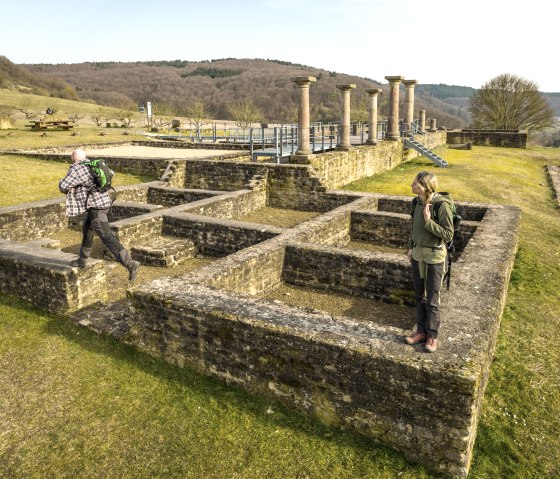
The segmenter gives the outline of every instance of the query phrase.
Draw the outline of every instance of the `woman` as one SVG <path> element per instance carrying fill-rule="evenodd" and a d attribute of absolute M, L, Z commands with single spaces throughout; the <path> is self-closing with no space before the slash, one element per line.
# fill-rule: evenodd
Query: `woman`
<path fill-rule="evenodd" d="M 436 193 L 437 185 L 437 179 L 434 173 L 422 171 L 415 178 L 411 186 L 413 193 L 417 195 L 412 204 L 412 221 L 410 245 L 408 253 L 408 258 L 411 263 L 416 305 L 416 332 L 412 335 L 404 338 L 409 345 L 424 343 L 425 350 L 432 353 L 437 350 L 438 342 L 438 333 L 440 325 L 440 292 L 445 271 L 447 251 L 445 244 L 453 239 L 453 216 L 451 207 L 452 199 L 448 193 Z"/>

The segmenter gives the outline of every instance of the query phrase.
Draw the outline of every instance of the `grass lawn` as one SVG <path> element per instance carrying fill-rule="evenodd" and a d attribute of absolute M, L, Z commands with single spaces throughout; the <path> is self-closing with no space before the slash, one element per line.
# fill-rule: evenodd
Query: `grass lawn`
<path fill-rule="evenodd" d="M 0 155 L 0 207 L 9 206 L 37 200 L 54 198 L 63 196 L 58 189 L 58 181 L 65 176 L 71 163 L 70 156 L 67 164 L 53 161 L 47 161 L 14 155 Z M 118 172 L 114 175 L 113 186 L 119 186 L 133 184 L 155 180 L 153 178 Z"/>
<path fill-rule="evenodd" d="M 410 479 L 435 477 L 422 468 L 406 462 L 400 455 L 359 436 L 325 428 L 311 419 L 269 401 L 259 399 L 187 369 L 176 368 L 109 339 L 77 327 L 63 317 L 44 313 L 4 295 L 0 297 L 0 478 L 237 478 L 242 479 L 331 478 Z M 560 214 L 544 171 L 544 164 L 560 164 L 560 150 L 544 149 L 519 150 L 476 147 L 470 151 L 449 150 L 446 158 L 451 167 L 438 171 L 441 189 L 451 191 L 457 200 L 514 204 L 523 209 L 519 248 L 479 426 L 470 478 L 560 478 L 560 351 L 556 339 L 560 324 Z M 426 160 L 414 160 L 393 171 L 351 184 L 345 189 L 410 195 L 410 183 L 419 169 L 433 169 Z M 44 198 L 43 179 L 22 181 L 20 201 Z M 62 167 L 48 182 L 56 181 L 67 170 L 64 165 L 42 162 L 43 170 Z M 0 204 L 9 204 L 8 190 L 5 183 L 0 183 Z M 7 157 L 0 156 L 2 171 Z"/>

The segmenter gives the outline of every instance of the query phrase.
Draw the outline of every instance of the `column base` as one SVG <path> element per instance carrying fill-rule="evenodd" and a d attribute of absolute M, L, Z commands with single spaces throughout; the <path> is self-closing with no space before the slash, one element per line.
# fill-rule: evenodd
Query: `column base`
<path fill-rule="evenodd" d="M 396 141 L 400 140 L 400 135 L 392 135 L 386 134 L 385 139 L 386 140 L 392 141 Z"/>
<path fill-rule="evenodd" d="M 349 144 L 347 145 L 341 144 L 338 145 L 336 145 L 335 150 L 336 151 L 348 151 L 351 149 L 351 145 Z"/>
<path fill-rule="evenodd" d="M 314 155 L 310 152 L 309 154 L 295 152 L 297 153 L 290 155 L 290 163 L 295 164 L 308 164 L 310 159 Z"/>
<path fill-rule="evenodd" d="M 367 139 L 365 144 L 368 145 L 373 146 L 377 145 L 378 141 L 379 140 L 371 140 Z"/>

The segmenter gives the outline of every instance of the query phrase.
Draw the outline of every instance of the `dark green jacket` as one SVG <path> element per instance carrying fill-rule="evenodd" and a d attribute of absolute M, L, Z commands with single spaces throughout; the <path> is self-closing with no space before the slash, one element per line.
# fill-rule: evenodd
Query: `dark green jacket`
<path fill-rule="evenodd" d="M 416 206 L 413 206 L 410 244 L 410 249 L 415 246 L 428 247 L 442 247 L 446 243 L 452 240 L 454 232 L 453 225 L 453 214 L 451 209 L 452 199 L 450 194 L 442 192 L 434 195 L 430 208 L 431 214 L 431 219 L 427 221 L 424 220 L 423 211 L 423 204 L 420 198 L 413 200 L 413 205 L 416 201 Z"/>

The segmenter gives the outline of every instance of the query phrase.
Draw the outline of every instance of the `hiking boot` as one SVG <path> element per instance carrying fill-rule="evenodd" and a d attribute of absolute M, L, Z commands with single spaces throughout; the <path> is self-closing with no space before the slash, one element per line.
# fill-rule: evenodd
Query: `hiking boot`
<path fill-rule="evenodd" d="M 92 260 L 88 258 L 79 257 L 76 259 L 71 261 L 70 264 L 71 267 L 83 268 L 92 264 Z"/>
<path fill-rule="evenodd" d="M 427 338 L 426 334 L 419 331 L 416 331 L 413 335 L 405 337 L 405 340 L 407 344 L 412 345 L 420 343 L 426 342 Z"/>
<path fill-rule="evenodd" d="M 437 338 L 428 337 L 426 343 L 424 347 L 427 352 L 434 353 L 437 349 L 438 342 Z"/>
<path fill-rule="evenodd" d="M 131 265 L 127 268 L 129 272 L 129 278 L 128 278 L 130 282 L 134 282 L 137 276 L 140 265 L 140 262 L 136 261 L 131 261 Z"/>

